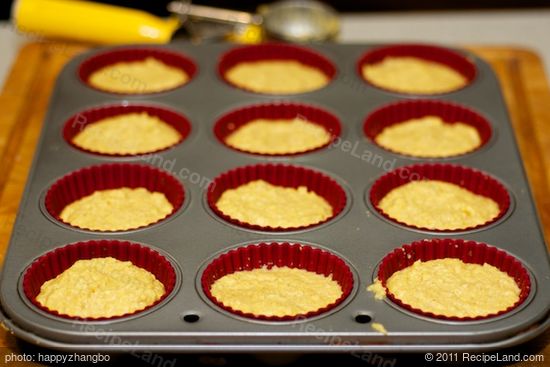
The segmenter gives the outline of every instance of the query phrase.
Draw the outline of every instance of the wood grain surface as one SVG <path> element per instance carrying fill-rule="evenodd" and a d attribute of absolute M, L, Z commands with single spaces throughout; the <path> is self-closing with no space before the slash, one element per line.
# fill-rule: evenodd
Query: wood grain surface
<path fill-rule="evenodd" d="M 16 214 L 56 77 L 63 66 L 72 56 L 87 49 L 87 45 L 49 42 L 28 43 L 22 48 L 0 95 L 0 241 L 0 262 L 3 262 Z M 490 63 L 498 75 L 512 119 L 518 143 L 547 239 L 550 238 L 550 181 L 548 175 L 550 171 L 550 91 L 541 61 L 536 54 L 528 50 L 504 47 L 466 47 Z M 542 354 L 546 362 L 525 362 L 497 365 L 524 366 L 541 366 L 550 365 L 550 330 L 537 338 L 521 346 L 500 352 L 535 354 Z M 9 354 L 48 352 L 19 341 L 4 329 L 0 329 L 0 364 Z M 414 365 L 426 365 L 420 355 L 384 355 L 385 360 L 395 360 L 394 366 L 411 365 L 412 360 L 418 361 Z M 191 358 L 196 363 L 208 365 L 212 363 L 219 365 L 220 360 L 205 361 L 196 356 Z M 125 357 L 117 356 L 115 360 L 122 364 Z M 336 362 L 343 356 L 328 357 Z M 228 357 L 230 362 L 239 357 Z M 239 362 L 246 366 L 250 363 Z M 320 361 L 329 361 L 321 357 Z"/>

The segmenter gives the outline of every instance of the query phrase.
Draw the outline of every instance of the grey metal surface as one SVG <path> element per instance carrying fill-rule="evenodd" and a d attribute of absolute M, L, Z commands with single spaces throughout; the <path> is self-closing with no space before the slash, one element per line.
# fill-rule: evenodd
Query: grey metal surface
<path fill-rule="evenodd" d="M 487 64 L 469 54 L 478 67 L 478 77 L 472 85 L 462 90 L 434 98 L 461 103 L 476 109 L 489 119 L 495 135 L 488 147 L 471 154 L 442 161 L 462 164 L 480 169 L 496 177 L 508 187 L 515 203 L 510 214 L 495 225 L 481 230 L 443 235 L 411 230 L 391 224 L 372 212 L 364 200 L 365 192 L 384 169 L 355 156 L 365 151 L 380 155 L 397 167 L 422 161 L 391 154 L 368 142 L 362 135 L 361 126 L 365 116 L 380 105 L 408 97 L 380 91 L 369 86 L 356 75 L 355 65 L 360 55 L 373 45 L 322 45 L 312 46 L 333 61 L 338 70 L 335 80 L 322 90 L 290 97 L 265 96 L 234 89 L 219 79 L 215 70 L 219 56 L 232 45 L 193 46 L 185 43 L 176 43 L 165 47 L 188 54 L 199 66 L 199 73 L 188 85 L 170 92 L 141 96 L 118 96 L 93 90 L 82 84 L 76 76 L 78 65 L 95 51 L 78 56 L 66 66 L 58 79 L 5 261 L 0 293 L 6 324 L 24 339 L 57 349 L 121 350 L 216 351 L 335 351 L 358 350 L 368 351 L 457 350 L 487 350 L 518 344 L 547 329 L 550 304 L 550 270 L 548 255 L 498 82 Z M 113 103 L 145 103 L 163 105 L 187 115 L 192 124 L 192 133 L 181 145 L 158 154 L 175 175 L 185 169 L 208 179 L 237 166 L 272 161 L 303 165 L 327 172 L 344 186 L 350 195 L 349 209 L 329 224 L 310 230 L 276 234 L 239 229 L 213 217 L 204 204 L 205 187 L 180 177 L 186 189 L 188 203 L 174 218 L 156 226 L 135 231 L 105 234 L 74 230 L 54 223 L 40 210 L 43 193 L 59 177 L 81 167 L 113 161 L 148 163 L 136 158 L 108 158 L 87 154 L 71 147 L 61 138 L 62 125 L 72 115 L 89 107 Z M 489 320 L 463 323 L 439 321 L 413 315 L 383 301 L 376 301 L 365 289 L 372 281 L 377 264 L 387 253 L 405 243 L 431 237 L 454 237 L 486 242 L 511 253 L 523 262 L 530 272 L 535 285 L 528 301 L 515 312 Z M 19 282 L 22 272 L 35 258 L 52 249 L 76 241 L 102 238 L 126 239 L 157 247 L 172 257 L 181 271 L 181 285 L 172 299 L 153 311 L 127 320 L 82 323 L 46 316 L 24 301 L 20 293 Z M 294 323 L 265 323 L 229 316 L 204 300 L 196 283 L 201 267 L 215 253 L 239 244 L 282 240 L 310 243 L 329 249 L 345 258 L 356 272 L 357 287 L 352 299 L 337 311 L 326 316 Z M 342 139 L 358 145 L 354 153 L 336 147 L 290 158 L 267 159 L 230 150 L 217 142 L 211 129 L 218 116 L 244 105 L 280 100 L 301 102 L 322 107 L 336 114 L 344 125 Z M 389 334 L 383 335 L 354 320 L 358 313 L 365 313 L 385 326 Z M 185 314 L 197 314 L 201 319 L 193 324 L 182 320 Z"/>

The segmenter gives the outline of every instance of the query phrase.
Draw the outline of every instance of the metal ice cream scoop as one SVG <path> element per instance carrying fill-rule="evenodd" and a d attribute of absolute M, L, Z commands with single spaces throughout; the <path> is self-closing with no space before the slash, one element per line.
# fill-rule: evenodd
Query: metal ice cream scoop
<path fill-rule="evenodd" d="M 257 14 L 197 5 L 192 4 L 189 0 L 180 0 L 169 3 L 168 9 L 173 15 L 168 18 L 158 17 L 144 11 L 85 1 L 65 0 L 16 0 L 13 7 L 13 22 L 18 30 L 42 38 L 46 37 L 70 39 L 100 44 L 165 43 L 169 42 L 178 29 L 183 26 L 191 33 L 199 23 L 202 28 L 218 36 L 230 34 L 230 39 L 252 43 L 262 41 L 265 35 L 271 38 L 294 42 L 322 41 L 332 39 L 338 34 L 339 28 L 338 14 L 331 8 L 314 0 L 287 0 L 261 6 Z M 221 30 L 215 28 L 216 23 Z"/>
<path fill-rule="evenodd" d="M 339 18 L 337 12 L 329 6 L 314 0 L 286 0 L 260 6 L 257 14 L 204 6 L 194 5 L 188 0 L 169 2 L 168 9 L 171 13 L 178 14 L 184 22 L 189 19 L 232 24 L 239 26 L 248 25 L 261 26 L 268 38 L 294 42 L 317 42 L 335 39 L 339 32 Z"/>

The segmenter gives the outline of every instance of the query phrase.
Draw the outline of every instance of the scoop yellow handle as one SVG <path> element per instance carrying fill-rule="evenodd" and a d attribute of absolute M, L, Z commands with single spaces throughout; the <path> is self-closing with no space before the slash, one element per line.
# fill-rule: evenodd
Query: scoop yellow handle
<path fill-rule="evenodd" d="M 17 0 L 14 6 L 13 16 L 16 27 L 23 32 L 45 37 L 72 39 L 88 42 L 104 44 L 153 43 L 167 43 L 180 25 L 178 17 L 172 17 L 165 19 L 155 16 L 143 11 L 90 2 L 73 0 Z"/>

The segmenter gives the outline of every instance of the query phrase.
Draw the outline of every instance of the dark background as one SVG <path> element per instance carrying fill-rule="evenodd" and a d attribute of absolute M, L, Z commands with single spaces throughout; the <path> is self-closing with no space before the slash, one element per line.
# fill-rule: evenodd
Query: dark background
<path fill-rule="evenodd" d="M 437 10 L 450 9 L 488 9 L 507 8 L 512 9 L 519 8 L 550 7 L 550 0 L 327 0 L 323 2 L 328 3 L 340 11 L 344 12 L 385 11 Z M 169 0 L 95 0 L 99 2 L 114 4 L 146 10 L 158 15 L 167 15 L 165 8 Z M 237 1 L 219 0 L 197 0 L 192 3 L 244 10 L 254 11 L 259 4 L 272 2 L 269 0 L 241 0 Z M 0 19 L 8 19 L 11 6 L 12 0 L 0 0 Z"/>

